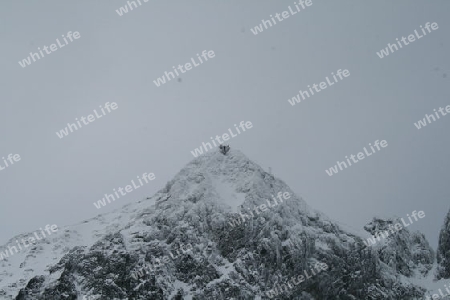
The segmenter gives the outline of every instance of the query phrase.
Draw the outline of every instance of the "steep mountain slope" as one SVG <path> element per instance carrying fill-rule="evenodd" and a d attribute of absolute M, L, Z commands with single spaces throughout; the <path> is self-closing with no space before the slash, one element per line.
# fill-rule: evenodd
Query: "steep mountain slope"
<path fill-rule="evenodd" d="M 436 279 L 442 279 L 440 278 L 446 279 L 450 278 L 450 210 L 445 219 L 442 227 L 440 232 L 437 253 L 437 262 L 438 266 L 436 272 Z"/>
<path fill-rule="evenodd" d="M 73 248 L 57 262 L 49 261 L 52 265 L 27 282 L 26 288 L 22 288 L 16 299 L 81 299 L 81 295 L 96 296 L 100 299 L 267 299 L 273 297 L 280 299 L 421 299 L 425 290 L 408 282 L 407 278 L 383 261 L 376 250 L 363 245 L 361 238 L 346 232 L 324 215 L 312 209 L 283 182 L 273 177 L 238 151 L 232 150 L 226 155 L 213 151 L 195 159 L 179 172 L 164 188 L 151 198 L 123 209 L 122 221 L 112 223 L 108 230 L 98 229 L 103 232 L 94 243 L 85 243 Z M 311 271 L 318 263 L 328 266 L 320 271 Z M 192 245 L 190 251 L 178 251 L 182 245 Z M 305 274 L 303 280 L 298 279 L 300 274 Z M 240 225 L 234 221 L 241 217 Z"/>
<path fill-rule="evenodd" d="M 155 202 L 151 200 L 147 200 L 127 205 L 120 209 L 110 213 L 99 215 L 95 218 L 59 229 L 58 232 L 42 240 L 36 241 L 36 245 L 23 249 L 3 260 L 0 260 L 0 299 L 12 299 L 17 295 L 19 290 L 24 287 L 30 279 L 37 275 L 46 273 L 50 266 L 55 264 L 75 246 L 83 246 L 90 247 L 102 237 L 114 232 L 124 224 L 132 220 L 135 211 L 139 211 L 149 206 Z M 7 243 L 0 248 L 0 252 L 6 251 L 9 245 L 16 245 L 15 241 L 31 235 L 31 233 L 20 235 L 10 239 Z"/>

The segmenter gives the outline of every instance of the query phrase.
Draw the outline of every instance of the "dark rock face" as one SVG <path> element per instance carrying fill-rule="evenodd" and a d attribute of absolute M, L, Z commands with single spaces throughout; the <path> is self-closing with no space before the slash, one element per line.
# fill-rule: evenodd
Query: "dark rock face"
<path fill-rule="evenodd" d="M 44 282 L 45 282 L 45 276 L 36 276 L 28 282 L 27 286 L 26 286 L 25 290 L 21 290 L 16 298 L 18 300 L 33 299 L 32 297 L 39 292 L 42 287 Z"/>
<path fill-rule="evenodd" d="M 443 278 L 446 279 L 450 278 L 450 210 L 445 219 L 442 227 L 440 232 L 437 253 L 437 261 L 438 265 L 436 274 L 436 278 L 439 279 Z"/>
<path fill-rule="evenodd" d="M 345 232 L 325 216 L 310 209 L 304 201 L 293 193 L 286 184 L 267 173 L 239 152 L 234 150 L 225 155 L 219 153 L 205 155 L 196 159 L 186 167 L 155 196 L 156 204 L 138 213 L 133 222 L 125 224 L 114 233 L 101 239 L 91 247 L 75 247 L 50 269 L 49 274 L 34 277 L 15 299 L 81 299 L 82 295 L 95 296 L 99 299 L 184 299 L 211 300 L 269 298 L 266 293 L 291 278 L 300 275 L 317 263 L 325 263 L 329 268 L 284 291 L 280 291 L 276 299 L 341 299 L 345 300 L 370 299 L 412 299 L 422 297 L 425 290 L 399 280 L 398 272 L 408 273 L 409 269 L 398 263 L 393 267 L 385 262 L 394 254 L 385 249 L 381 252 L 374 248 L 364 246 L 360 238 Z M 267 211 L 254 216 L 243 224 L 231 226 L 229 222 L 237 216 L 225 204 L 240 198 L 244 207 L 254 207 L 280 192 L 288 191 L 292 197 Z M 424 251 L 406 251 L 412 264 L 425 259 L 424 265 L 428 262 L 429 256 L 426 240 L 420 235 L 412 235 L 397 241 L 404 243 L 397 247 L 416 246 Z M 146 264 L 155 265 L 155 261 L 163 262 L 159 267 L 140 272 Z M 190 251 L 177 251 L 180 244 L 193 246 Z M 130 276 L 138 271 L 141 276 Z"/>

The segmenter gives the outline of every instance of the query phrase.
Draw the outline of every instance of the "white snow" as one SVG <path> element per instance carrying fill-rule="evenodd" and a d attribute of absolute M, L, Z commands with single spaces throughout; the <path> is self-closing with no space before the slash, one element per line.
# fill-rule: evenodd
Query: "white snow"
<path fill-rule="evenodd" d="M 213 186 L 217 193 L 226 205 L 230 206 L 233 213 L 238 213 L 239 209 L 238 208 L 244 203 L 246 194 L 244 193 L 238 193 L 236 192 L 231 184 L 226 182 L 219 179 L 217 179 L 213 181 Z"/>

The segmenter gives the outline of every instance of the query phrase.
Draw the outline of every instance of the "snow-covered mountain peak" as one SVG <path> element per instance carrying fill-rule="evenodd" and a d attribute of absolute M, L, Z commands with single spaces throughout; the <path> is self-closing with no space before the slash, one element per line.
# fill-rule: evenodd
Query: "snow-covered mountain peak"
<path fill-rule="evenodd" d="M 258 165 L 252 161 L 240 151 L 233 149 L 225 155 L 218 151 L 214 151 L 201 156 L 193 160 L 176 175 L 160 192 L 170 196 L 171 201 L 190 201 L 194 203 L 201 201 L 212 201 L 224 207 L 228 207 L 231 212 L 238 212 L 243 210 L 252 208 L 268 201 L 273 201 L 272 196 L 276 197 L 280 193 L 288 193 L 293 196 L 287 202 L 296 202 L 295 207 L 300 209 L 309 214 L 311 210 L 302 199 L 296 196 L 292 190 L 283 182 L 265 171 Z"/>
<path fill-rule="evenodd" d="M 43 260 L 46 268 L 40 268 L 9 285 L 6 294 L 11 295 L 21 289 L 16 299 L 81 299 L 81 295 L 99 296 L 103 299 L 266 299 L 266 293 L 319 262 L 326 264 L 329 268 L 298 286 L 282 293 L 282 299 L 334 299 L 337 294 L 352 295 L 345 299 L 412 299 L 423 294 L 421 289 L 405 281 L 398 280 L 395 267 L 390 267 L 380 259 L 376 250 L 364 247 L 360 237 L 347 232 L 323 214 L 313 210 L 282 181 L 269 174 L 239 151 L 232 150 L 225 154 L 213 150 L 191 161 L 158 192 L 153 196 L 65 229 L 63 243 L 71 246 L 54 254 L 53 260 L 38 256 L 32 261 Z M 178 251 L 187 244 L 191 246 L 189 251 Z"/>

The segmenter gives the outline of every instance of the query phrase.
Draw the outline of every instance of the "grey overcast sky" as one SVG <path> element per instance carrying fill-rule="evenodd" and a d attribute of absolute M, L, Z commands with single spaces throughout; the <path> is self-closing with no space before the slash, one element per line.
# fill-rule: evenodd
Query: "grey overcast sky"
<path fill-rule="evenodd" d="M 1 207 L 0 212 L 0 245 L 16 234 L 34 231 L 47 224 L 62 226 L 79 222 L 151 195 L 161 188 L 193 157 L 190 151 L 241 121 L 252 121 L 253 128 L 229 141 L 231 147 L 238 149 L 288 184 L 314 208 L 341 222 L 360 229 L 375 216 L 405 216 L 415 210 L 423 210 L 427 216 L 410 227 L 424 232 L 432 245 L 436 247 L 439 230 L 450 207 L 449 173 L 450 117 L 445 117 L 419 130 L 412 124 L 437 109 L 450 104 L 450 68 L 449 53 L 450 31 L 450 0 L 355 1 L 312 1 L 313 5 L 257 35 L 249 30 L 271 15 L 284 12 L 294 1 L 208 1 L 204 0 L 176 1 L 151 0 L 120 17 L 115 10 L 127 3 L 123 0 L 31 1 L 2 0 L 0 6 L 1 69 L 0 134 L 0 156 L 20 153 L 20 161 L 0 172 Z M 99 210 L 92 203 L 145 172 L 154 172 L 157 179 Z M 117 102 L 118 109 L 60 140 L 55 133 L 77 118 L 88 115 L 105 102 Z M 159 87 L 152 82 L 178 64 L 185 64 L 203 50 L 214 50 L 215 57 L 180 76 L 182 81 L 173 80 Z M 308 99 L 291 107 L 287 100 L 314 83 L 319 83 L 338 69 L 349 69 L 350 76 Z M 356 154 L 378 139 L 388 141 L 387 147 L 358 163 L 330 177 L 324 172 L 348 155 Z M 411 34 L 427 22 L 438 22 L 439 29 L 381 59 L 375 54 L 397 38 Z M 78 31 L 82 37 L 24 68 L 17 63 L 39 48 L 51 44 L 69 31 Z"/>

